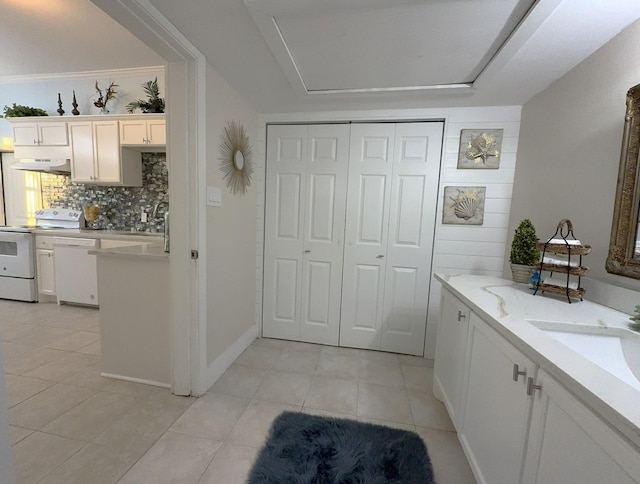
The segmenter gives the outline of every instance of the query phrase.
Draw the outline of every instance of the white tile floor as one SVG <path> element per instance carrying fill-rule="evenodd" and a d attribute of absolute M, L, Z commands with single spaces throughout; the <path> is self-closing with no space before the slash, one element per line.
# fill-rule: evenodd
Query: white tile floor
<path fill-rule="evenodd" d="M 198 399 L 173 396 L 168 390 L 100 377 L 99 315 L 98 310 L 51 304 L 30 304 L 0 300 L 0 328 L 9 401 L 9 420 L 18 483 L 182 483 L 243 483 L 273 419 L 284 409 L 352 418 L 416 431 L 426 443 L 439 484 L 475 483 L 444 406 L 433 397 L 431 360 L 392 354 L 265 339 L 254 342 L 204 396 Z"/>

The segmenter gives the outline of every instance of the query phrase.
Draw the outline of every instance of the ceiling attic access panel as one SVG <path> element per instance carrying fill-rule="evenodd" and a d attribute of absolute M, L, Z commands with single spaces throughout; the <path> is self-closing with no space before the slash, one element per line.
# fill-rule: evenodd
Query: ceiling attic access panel
<path fill-rule="evenodd" d="M 243 0 L 285 74 L 296 91 L 303 94 L 344 92 L 395 91 L 449 87 L 470 87 L 533 7 L 535 0 L 392 0 L 353 0 L 349 2 L 330 0 L 321 3 L 310 0 Z"/>

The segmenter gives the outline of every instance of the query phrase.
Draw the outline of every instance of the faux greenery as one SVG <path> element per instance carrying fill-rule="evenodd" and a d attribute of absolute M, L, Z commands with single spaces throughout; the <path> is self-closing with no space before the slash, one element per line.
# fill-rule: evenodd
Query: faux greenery
<path fill-rule="evenodd" d="M 535 228 L 529 219 L 523 219 L 516 229 L 511 248 L 510 257 L 510 262 L 514 264 L 518 264 L 530 266 L 536 265 L 539 261 L 540 253 L 536 245 L 538 240 L 536 235 Z"/>
<path fill-rule="evenodd" d="M 127 110 L 129 113 L 133 113 L 135 109 L 140 109 L 145 113 L 164 113 L 165 105 L 165 99 L 160 97 L 159 89 L 157 80 L 157 76 L 153 81 L 148 81 L 142 85 L 143 89 L 147 96 L 147 101 L 139 99 L 131 102 L 127 105 Z"/>
<path fill-rule="evenodd" d="M 628 323 L 628 327 L 632 330 L 640 332 L 640 305 L 636 305 L 635 308 L 635 314 L 629 318 L 632 322 L 633 323 Z"/>
<path fill-rule="evenodd" d="M 2 117 L 19 117 L 42 116 L 46 116 L 49 114 L 43 109 L 20 105 L 13 103 L 12 106 L 4 106 L 3 115 Z"/>

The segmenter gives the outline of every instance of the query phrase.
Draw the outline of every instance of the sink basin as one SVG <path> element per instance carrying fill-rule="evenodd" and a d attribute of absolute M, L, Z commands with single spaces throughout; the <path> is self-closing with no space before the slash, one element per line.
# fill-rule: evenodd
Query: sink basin
<path fill-rule="evenodd" d="M 636 389 L 640 390 L 640 334 L 624 328 L 610 328 L 577 324 L 573 323 L 529 320 L 529 322 L 573 351 L 592 362 Z"/>

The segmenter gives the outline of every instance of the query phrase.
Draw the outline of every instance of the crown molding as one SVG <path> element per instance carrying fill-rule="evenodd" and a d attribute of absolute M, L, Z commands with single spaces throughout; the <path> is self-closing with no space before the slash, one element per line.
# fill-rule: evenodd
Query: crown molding
<path fill-rule="evenodd" d="M 164 73 L 164 66 L 144 66 L 146 67 L 124 68 L 74 72 L 56 73 L 49 73 L 15 76 L 0 76 L 0 84 L 14 84 L 28 82 L 33 82 L 57 80 L 65 80 L 92 79 L 106 77 L 130 77 L 140 75 L 147 75 L 151 73 L 156 74 L 160 72 Z"/>

